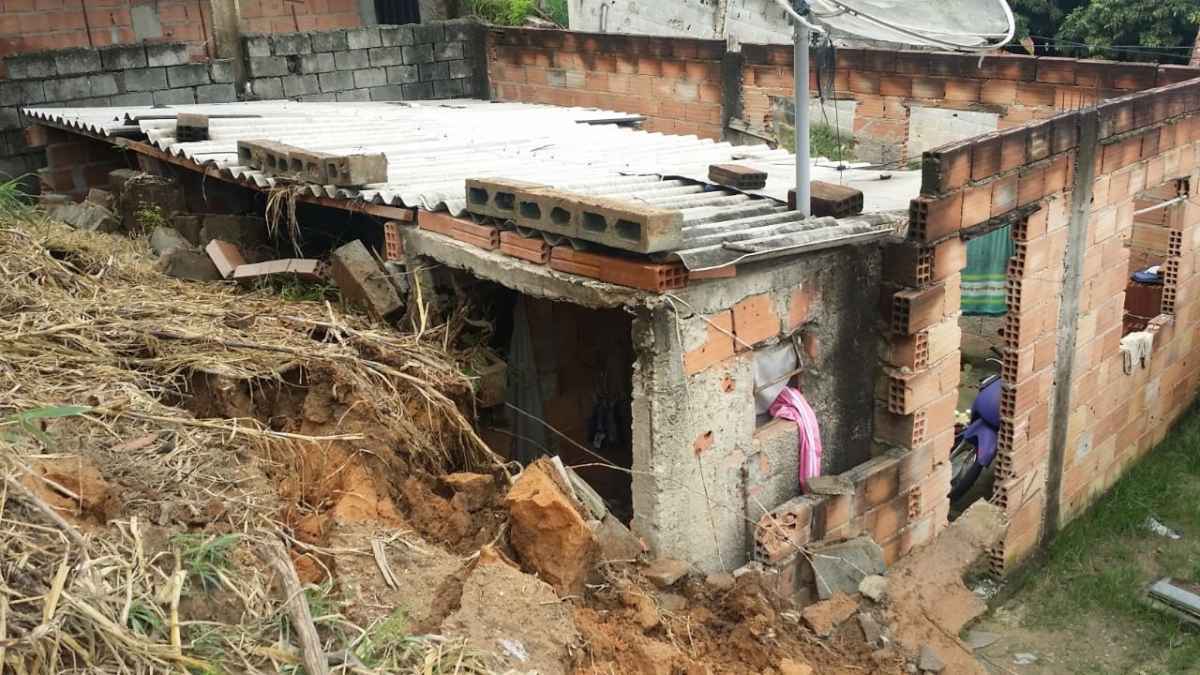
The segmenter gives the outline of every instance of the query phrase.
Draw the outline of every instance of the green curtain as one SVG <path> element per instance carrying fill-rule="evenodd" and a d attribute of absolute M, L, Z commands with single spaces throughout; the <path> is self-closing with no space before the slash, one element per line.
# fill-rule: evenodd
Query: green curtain
<path fill-rule="evenodd" d="M 997 316 L 1006 314 L 1005 297 L 1005 284 L 1007 263 L 1013 252 L 1013 244 L 1009 225 L 967 242 L 967 263 L 962 275 L 962 312 L 967 315 L 982 315 Z"/>

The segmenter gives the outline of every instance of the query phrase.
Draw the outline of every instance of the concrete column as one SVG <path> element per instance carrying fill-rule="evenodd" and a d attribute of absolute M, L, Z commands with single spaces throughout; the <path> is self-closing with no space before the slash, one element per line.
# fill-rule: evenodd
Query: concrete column
<path fill-rule="evenodd" d="M 366 26 L 379 24 L 374 0 L 358 0 L 358 8 L 362 25 Z"/>
<path fill-rule="evenodd" d="M 240 29 L 240 13 L 237 0 L 209 0 L 211 13 L 213 39 L 216 57 L 222 59 L 231 59 L 235 80 L 238 85 L 245 81 L 245 64 Z"/>

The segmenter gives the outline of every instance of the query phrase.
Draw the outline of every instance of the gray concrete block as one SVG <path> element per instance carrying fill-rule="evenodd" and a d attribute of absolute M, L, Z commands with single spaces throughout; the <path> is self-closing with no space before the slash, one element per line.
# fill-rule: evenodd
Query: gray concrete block
<path fill-rule="evenodd" d="M 348 48 L 352 50 L 363 49 L 367 49 L 381 46 L 382 44 L 379 30 L 377 26 L 369 26 L 346 31 L 346 35 Z"/>
<path fill-rule="evenodd" d="M 349 49 L 347 35 L 345 30 L 335 30 L 331 31 L 314 32 L 310 34 L 311 49 L 315 52 L 326 52 L 343 51 Z"/>
<path fill-rule="evenodd" d="M 60 75 L 74 75 L 100 71 L 102 68 L 100 54 L 96 49 L 68 49 L 55 52 L 54 57 L 56 72 Z"/>
<path fill-rule="evenodd" d="M 312 94 L 303 96 L 299 98 L 300 101 L 305 102 L 333 102 L 337 100 L 335 92 L 328 92 L 330 93 Z"/>
<path fill-rule="evenodd" d="M 0 80 L 0 101 L 25 105 L 43 103 L 46 99 L 42 81 L 38 80 L 24 80 L 6 81 Z"/>
<path fill-rule="evenodd" d="M 412 65 L 400 65 L 386 68 L 388 84 L 406 84 L 419 82 L 419 73 L 418 66 Z"/>
<path fill-rule="evenodd" d="M 335 64 L 336 70 L 356 70 L 370 67 L 369 51 L 364 49 L 362 50 L 354 50 L 334 52 Z"/>
<path fill-rule="evenodd" d="M 462 80 L 437 80 L 433 82 L 434 98 L 455 98 L 464 96 Z"/>
<path fill-rule="evenodd" d="M 268 35 L 258 34 L 248 34 L 243 36 L 243 48 L 247 58 L 267 57 L 272 55 L 270 41 Z"/>
<path fill-rule="evenodd" d="M 404 84 L 402 86 L 404 96 L 404 100 L 425 100 L 433 98 L 433 87 L 431 82 L 421 82 L 420 83 Z"/>
<path fill-rule="evenodd" d="M 166 68 L 146 68 L 129 70 L 125 72 L 125 87 L 127 92 L 150 91 L 165 89 L 167 85 Z"/>
<path fill-rule="evenodd" d="M 278 56 L 295 55 L 312 53 L 312 49 L 309 34 L 305 33 L 279 33 L 271 36 L 270 40 L 272 49 L 272 54 Z"/>
<path fill-rule="evenodd" d="M 167 71 L 168 85 L 173 88 L 202 85 L 211 83 L 208 68 L 206 64 L 197 63 L 168 67 Z"/>
<path fill-rule="evenodd" d="M 189 62 L 188 48 L 186 44 L 178 43 L 150 43 L 145 46 L 147 57 L 147 63 L 149 67 L 182 65 Z"/>
<path fill-rule="evenodd" d="M 424 63 L 419 66 L 420 81 L 424 82 L 440 80 L 445 80 L 449 78 L 448 71 L 448 65 L 444 62 L 438 63 Z"/>
<path fill-rule="evenodd" d="M 387 84 L 386 71 L 382 68 L 372 68 L 355 71 L 353 72 L 355 88 L 364 88 L 380 86 Z"/>
<path fill-rule="evenodd" d="M 299 68 L 301 73 L 320 73 L 332 71 L 336 68 L 334 54 L 327 52 L 302 55 L 299 60 Z"/>
<path fill-rule="evenodd" d="M 282 79 L 277 77 L 272 78 L 263 78 L 251 80 L 251 90 L 255 98 L 262 100 L 279 99 L 284 98 Z"/>
<path fill-rule="evenodd" d="M 463 44 L 460 42 L 443 42 L 441 43 L 436 43 L 434 47 L 434 56 L 437 61 L 448 61 L 464 58 Z"/>
<path fill-rule="evenodd" d="M 183 248 L 177 248 L 169 251 L 161 257 L 157 266 L 163 274 L 176 278 L 193 281 L 216 281 L 222 279 L 221 274 L 206 253 Z"/>
<path fill-rule="evenodd" d="M 408 46 L 403 47 L 403 56 L 405 64 L 419 64 L 430 63 L 434 61 L 432 44 L 420 44 L 422 45 Z"/>
<path fill-rule="evenodd" d="M 77 76 L 65 78 L 49 79 L 44 82 L 44 87 L 47 100 L 52 101 L 66 101 L 91 96 L 91 88 L 89 76 Z"/>
<path fill-rule="evenodd" d="M 110 104 L 114 106 L 149 106 L 154 105 L 153 92 L 134 92 L 116 95 L 110 98 Z"/>
<path fill-rule="evenodd" d="M 481 38 L 484 30 L 483 25 L 476 21 L 467 19 L 458 19 L 444 22 L 443 21 L 444 40 L 448 42 L 454 41 L 465 42 L 469 42 Z"/>
<path fill-rule="evenodd" d="M 403 302 L 394 286 L 388 279 L 382 266 L 361 241 L 356 240 L 336 249 L 331 256 L 331 275 L 346 300 L 366 305 L 371 314 L 382 319 L 403 309 Z"/>
<path fill-rule="evenodd" d="M 37 53 L 11 56 L 4 59 L 9 79 L 27 79 L 53 77 L 57 72 L 52 54 Z"/>
<path fill-rule="evenodd" d="M 448 61 L 448 70 L 450 78 L 468 78 L 474 76 L 474 71 L 473 64 L 469 61 L 463 60 Z"/>
<path fill-rule="evenodd" d="M 215 59 L 209 62 L 209 76 L 212 82 L 217 83 L 230 83 L 235 81 L 234 66 L 232 59 Z"/>
<path fill-rule="evenodd" d="M 250 76 L 254 78 L 267 77 L 276 77 L 288 74 L 288 66 L 287 59 L 280 57 L 270 56 L 272 57 L 254 57 L 249 59 L 249 67 L 248 72 Z"/>
<path fill-rule="evenodd" d="M 237 101 L 237 91 L 234 83 L 217 83 L 196 87 L 195 95 L 197 103 L 225 103 Z"/>
<path fill-rule="evenodd" d="M 94 97 L 97 96 L 110 96 L 119 93 L 119 85 L 117 81 L 118 73 L 98 73 L 89 76 L 91 87 L 90 95 Z"/>
<path fill-rule="evenodd" d="M 430 23 L 412 24 L 412 28 L 414 36 L 414 40 L 417 44 L 442 42 L 446 39 L 442 22 Z"/>
<path fill-rule="evenodd" d="M 336 97 L 338 102 L 360 102 L 371 101 L 369 89 L 352 89 L 345 91 L 337 92 Z"/>
<path fill-rule="evenodd" d="M 374 87 L 369 90 L 372 101 L 393 101 L 404 100 L 403 90 L 402 85 L 396 84 Z"/>
<path fill-rule="evenodd" d="M 321 92 L 335 92 L 348 90 L 354 88 L 354 82 L 353 73 L 349 71 L 334 71 L 332 72 L 319 74 L 319 84 Z"/>
<path fill-rule="evenodd" d="M 284 96 L 291 98 L 302 96 L 308 94 L 313 94 L 320 93 L 320 88 L 317 74 L 306 74 L 304 75 L 290 75 L 282 78 L 282 83 Z"/>
<path fill-rule="evenodd" d="M 405 46 L 415 44 L 411 26 L 395 25 L 379 26 L 382 45 L 386 47 L 389 46 Z"/>
<path fill-rule="evenodd" d="M 144 45 L 124 45 L 107 47 L 99 50 L 103 70 L 122 70 L 147 67 L 147 59 Z"/>
<path fill-rule="evenodd" d="M 194 88 L 188 87 L 181 88 L 160 90 L 153 93 L 155 105 L 173 105 L 196 104 Z"/>
<path fill-rule="evenodd" d="M 370 64 L 374 67 L 399 65 L 403 63 L 402 49 L 399 47 L 380 47 L 369 50 Z"/>

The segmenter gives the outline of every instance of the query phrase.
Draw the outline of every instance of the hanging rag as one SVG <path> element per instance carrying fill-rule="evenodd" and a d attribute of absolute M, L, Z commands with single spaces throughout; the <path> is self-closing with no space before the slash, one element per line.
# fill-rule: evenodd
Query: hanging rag
<path fill-rule="evenodd" d="M 797 424 L 799 432 L 799 466 L 798 477 L 801 488 L 807 491 L 807 483 L 810 478 L 820 475 L 822 448 L 817 418 L 811 407 L 798 389 L 786 386 L 768 409 L 773 418 L 781 418 L 793 421 Z"/>
<path fill-rule="evenodd" d="M 967 241 L 967 262 L 961 277 L 961 308 L 964 315 L 1000 316 L 1006 314 L 1005 287 L 1008 261 L 1014 252 L 1010 226 L 1005 226 L 987 234 Z"/>
<path fill-rule="evenodd" d="M 1154 334 L 1146 331 L 1138 331 L 1130 333 L 1121 338 L 1120 347 L 1123 359 L 1123 368 L 1124 374 L 1129 375 L 1137 368 L 1145 369 L 1148 365 L 1152 354 Z"/>

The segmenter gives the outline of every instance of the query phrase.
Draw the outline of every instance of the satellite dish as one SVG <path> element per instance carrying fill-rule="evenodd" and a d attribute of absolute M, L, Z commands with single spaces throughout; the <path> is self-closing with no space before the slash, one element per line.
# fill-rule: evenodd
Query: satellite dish
<path fill-rule="evenodd" d="M 809 94 L 808 88 L 810 36 L 812 32 L 824 33 L 831 29 L 868 39 L 953 50 L 979 52 L 1000 48 L 1013 39 L 1016 22 L 1006 0 L 790 0 L 775 0 L 785 11 L 794 26 L 794 64 L 796 156 L 796 208 L 805 216 L 810 215 Z"/>

